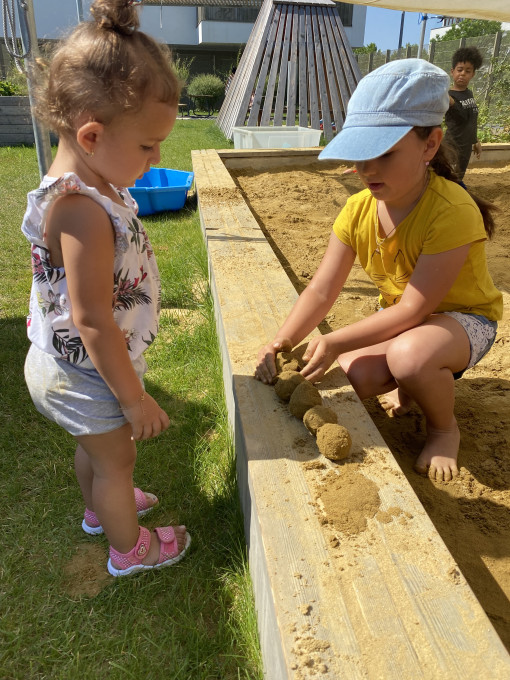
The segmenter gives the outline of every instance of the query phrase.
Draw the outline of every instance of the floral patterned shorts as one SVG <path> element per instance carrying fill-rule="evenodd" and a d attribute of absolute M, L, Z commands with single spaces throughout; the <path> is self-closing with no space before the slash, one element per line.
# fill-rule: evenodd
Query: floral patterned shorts
<path fill-rule="evenodd" d="M 453 311 L 451 312 L 444 312 L 444 314 L 450 316 L 463 326 L 468 336 L 471 349 L 471 354 L 469 362 L 467 366 L 464 370 L 454 374 L 455 379 L 459 378 L 463 375 L 464 371 L 474 366 L 485 356 L 492 346 L 495 340 L 498 326 L 497 321 L 492 321 L 481 315 L 462 313 Z"/>

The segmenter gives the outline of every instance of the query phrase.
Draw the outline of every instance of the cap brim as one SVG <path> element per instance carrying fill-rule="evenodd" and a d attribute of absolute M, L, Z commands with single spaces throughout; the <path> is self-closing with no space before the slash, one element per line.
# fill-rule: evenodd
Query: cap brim
<path fill-rule="evenodd" d="M 318 156 L 319 161 L 332 159 L 359 162 L 376 158 L 384 154 L 405 136 L 413 127 L 406 124 L 406 126 L 354 127 L 343 128 Z"/>

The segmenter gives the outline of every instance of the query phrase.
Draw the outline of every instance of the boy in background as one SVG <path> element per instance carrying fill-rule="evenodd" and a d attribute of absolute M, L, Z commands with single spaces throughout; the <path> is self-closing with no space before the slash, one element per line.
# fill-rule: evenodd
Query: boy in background
<path fill-rule="evenodd" d="M 457 50 L 452 57 L 452 65 L 451 74 L 453 81 L 453 87 L 448 90 L 450 106 L 445 115 L 446 133 L 444 138 L 456 148 L 458 155 L 457 173 L 459 180 L 462 180 L 473 151 L 479 159 L 481 150 L 481 145 L 477 138 L 478 108 L 472 92 L 468 87 L 477 70 L 481 67 L 483 59 L 481 54 L 476 47 L 465 47 Z"/>

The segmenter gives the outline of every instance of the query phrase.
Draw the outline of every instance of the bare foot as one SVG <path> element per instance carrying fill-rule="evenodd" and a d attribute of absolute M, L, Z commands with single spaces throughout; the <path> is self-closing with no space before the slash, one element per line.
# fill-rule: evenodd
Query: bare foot
<path fill-rule="evenodd" d="M 455 419 L 450 430 L 438 430 L 428 427 L 426 443 L 424 448 L 416 461 L 414 468 L 418 473 L 436 481 L 443 481 L 447 482 L 458 475 L 457 459 L 460 441 L 460 433 Z"/>
<path fill-rule="evenodd" d="M 160 546 L 160 542 L 155 532 L 151 532 L 151 543 L 147 555 L 143 560 L 143 564 L 149 565 L 153 565 L 157 563 L 159 559 Z M 186 540 L 186 527 L 183 525 L 173 527 L 177 541 L 178 555 L 185 548 Z"/>
<path fill-rule="evenodd" d="M 413 401 L 409 395 L 399 388 L 378 397 L 380 403 L 382 407 L 386 412 L 389 417 L 401 416 L 407 414 L 410 410 L 413 404 Z"/>

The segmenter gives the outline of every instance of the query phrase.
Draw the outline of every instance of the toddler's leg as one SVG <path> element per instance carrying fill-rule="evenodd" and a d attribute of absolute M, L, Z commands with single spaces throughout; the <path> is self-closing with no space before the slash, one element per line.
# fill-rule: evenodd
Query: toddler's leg
<path fill-rule="evenodd" d="M 132 428 L 128 424 L 106 434 L 81 436 L 76 438 L 79 445 L 75 462 L 77 473 L 87 507 L 94 510 L 112 546 L 120 552 L 126 553 L 134 546 L 138 538 L 138 522 L 133 487 L 133 472 L 136 459 L 136 444 L 131 440 Z M 86 454 L 90 464 L 88 467 L 82 451 Z"/>
<path fill-rule="evenodd" d="M 136 444 L 131 440 L 132 430 L 130 423 L 104 435 L 92 435 L 76 437 L 78 443 L 76 473 L 81 476 L 80 485 L 84 491 L 84 500 L 90 503 L 99 520 L 112 547 L 120 553 L 127 554 L 138 542 L 139 530 L 133 484 L 133 472 L 136 459 Z M 157 563 L 159 556 L 159 541 L 155 533 L 148 552 L 142 563 L 150 565 Z M 186 528 L 174 526 L 179 552 L 184 548 L 186 541 Z M 87 501 L 85 494 L 91 489 L 91 501 Z M 83 454 L 89 459 L 88 466 Z"/>
<path fill-rule="evenodd" d="M 75 471 L 85 504 L 86 508 L 94 511 L 92 496 L 93 470 L 90 458 L 85 450 L 80 444 L 78 444 L 75 453 Z"/>
<path fill-rule="evenodd" d="M 92 497 L 93 470 L 90 458 L 82 446 L 78 444 L 75 453 L 75 468 L 76 474 L 85 503 L 86 508 L 91 511 L 94 511 L 94 505 Z M 140 500 L 137 502 L 138 516 L 144 515 L 158 503 L 157 497 L 149 493 L 144 493 L 145 498 L 142 505 Z M 84 522 L 94 529 L 97 529 L 97 523 L 91 525 L 86 515 Z M 89 533 L 103 533 L 102 527 L 99 527 L 100 531 L 86 532 Z"/>

